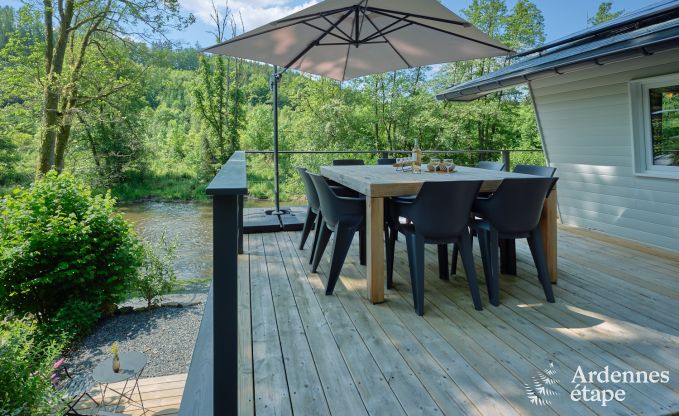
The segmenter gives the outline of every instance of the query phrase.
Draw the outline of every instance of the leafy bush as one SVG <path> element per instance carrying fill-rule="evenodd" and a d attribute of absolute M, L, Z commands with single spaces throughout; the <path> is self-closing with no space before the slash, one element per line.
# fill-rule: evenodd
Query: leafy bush
<path fill-rule="evenodd" d="M 42 341 L 35 322 L 24 320 L 0 321 L 0 387 L 0 415 L 53 415 L 57 412 L 61 404 L 58 395 L 52 384 L 53 364 L 58 356 L 62 345 L 57 341 Z"/>
<path fill-rule="evenodd" d="M 131 227 L 115 210 L 115 200 L 108 195 L 93 195 L 88 185 L 68 174 L 51 172 L 27 188 L 18 188 L 0 200 L 0 300 L 3 309 L 9 309 L 19 316 L 31 313 L 42 323 L 65 318 L 64 326 L 80 320 L 80 331 L 94 322 L 102 310 L 123 299 L 131 287 L 141 261 L 142 249 Z"/>
<path fill-rule="evenodd" d="M 176 275 L 174 271 L 173 264 L 176 259 L 176 243 L 168 241 L 164 233 L 155 245 L 148 244 L 144 244 L 144 251 L 143 259 L 135 285 L 138 292 L 147 302 L 148 308 L 158 301 L 159 297 L 172 291 L 176 283 Z"/>

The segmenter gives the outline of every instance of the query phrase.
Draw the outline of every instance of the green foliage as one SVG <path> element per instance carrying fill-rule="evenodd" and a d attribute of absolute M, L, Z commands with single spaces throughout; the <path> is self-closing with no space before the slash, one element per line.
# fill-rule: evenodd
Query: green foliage
<path fill-rule="evenodd" d="M 601 2 L 594 17 L 588 18 L 587 23 L 591 26 L 595 26 L 599 24 L 604 23 L 608 21 L 616 18 L 620 16 L 624 13 L 624 10 L 612 11 L 613 3 L 611 2 Z"/>
<path fill-rule="evenodd" d="M 148 308 L 159 301 L 162 295 L 170 293 L 176 285 L 176 275 L 173 267 L 176 256 L 177 243 L 168 241 L 164 233 L 156 244 L 144 244 L 143 259 L 135 284 L 135 289 L 147 302 Z"/>
<path fill-rule="evenodd" d="M 36 323 L 27 319 L 14 319 L 12 320 L 0 320 L 0 387 L 0 414 L 21 416 L 48 415 L 60 414 L 60 408 L 64 406 L 59 400 L 58 394 L 53 385 L 52 375 L 54 371 L 53 364 L 57 358 L 61 349 L 61 344 L 54 340 L 47 341 L 42 339 Z"/>
<path fill-rule="evenodd" d="M 51 172 L 26 189 L 18 188 L 0 200 L 0 294 L 4 307 L 19 315 L 31 313 L 43 324 L 58 315 L 75 317 L 98 313 L 123 298 L 130 288 L 141 260 L 140 244 L 130 226 L 115 210 L 115 201 L 108 195 L 93 195 L 88 185 L 68 174 Z"/>

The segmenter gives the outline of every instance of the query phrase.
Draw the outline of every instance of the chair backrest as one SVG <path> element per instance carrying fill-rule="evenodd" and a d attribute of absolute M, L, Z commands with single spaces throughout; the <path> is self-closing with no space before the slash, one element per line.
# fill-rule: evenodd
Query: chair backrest
<path fill-rule="evenodd" d="M 343 217 L 351 217 L 358 219 L 365 217 L 365 204 L 357 198 L 339 197 L 332 190 L 324 177 L 307 171 L 307 175 L 309 176 L 315 187 L 320 201 L 320 207 L 324 220 L 330 228 L 334 228 Z"/>
<path fill-rule="evenodd" d="M 461 234 L 464 228 L 468 226 L 472 206 L 483 181 L 452 181 L 450 182 L 425 182 L 412 205 L 403 208 L 405 216 L 412 221 L 418 234 L 422 234 L 426 238 L 434 240 L 444 240 Z"/>
<path fill-rule="evenodd" d="M 506 168 L 504 163 L 489 161 L 481 161 L 477 163 L 475 167 L 478 168 L 482 169 L 498 171 L 502 171 Z"/>
<path fill-rule="evenodd" d="M 363 165 L 366 163 L 362 160 L 358 159 L 337 159 L 332 161 L 332 165 L 335 166 L 348 166 Z"/>
<path fill-rule="evenodd" d="M 490 198 L 487 208 L 483 214 L 500 233 L 513 234 L 526 233 L 535 229 L 538 225 L 545 199 L 559 178 L 552 178 L 536 177 L 534 178 L 508 178 L 503 180 L 495 192 Z"/>
<path fill-rule="evenodd" d="M 318 195 L 315 186 L 312 181 L 306 168 L 300 167 L 296 167 L 297 170 L 303 180 L 305 192 L 309 207 L 315 210 L 320 209 L 320 203 Z"/>
<path fill-rule="evenodd" d="M 543 166 L 529 165 L 516 165 L 513 170 L 514 173 L 519 173 L 532 175 L 536 176 L 547 177 L 553 177 L 556 171 L 556 168 Z"/>
<path fill-rule="evenodd" d="M 377 165 L 393 165 L 396 163 L 396 159 L 394 158 L 381 158 L 377 160 Z"/>

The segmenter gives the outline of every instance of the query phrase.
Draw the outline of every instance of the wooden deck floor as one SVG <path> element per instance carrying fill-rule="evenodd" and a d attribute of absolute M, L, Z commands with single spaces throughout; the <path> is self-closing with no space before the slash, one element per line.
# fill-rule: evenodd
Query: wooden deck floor
<path fill-rule="evenodd" d="M 168 376 L 148 378 L 140 378 L 139 383 L 140 390 L 147 416 L 172 416 L 178 414 L 187 374 L 177 374 Z M 140 408 L 131 404 L 125 399 L 121 400 L 121 407 L 115 408 L 119 396 L 108 392 L 106 396 L 106 404 L 110 405 L 100 409 L 94 409 L 95 405 L 91 401 L 83 399 L 77 407 L 78 411 L 83 414 L 109 414 L 138 416 L 144 414 Z M 101 391 L 97 387 L 89 393 L 99 402 Z M 122 390 L 124 383 L 115 383 L 108 386 L 118 391 Z M 132 398 L 139 400 L 136 389 Z"/>
<path fill-rule="evenodd" d="M 413 310 L 404 242 L 398 242 L 394 290 L 387 290 L 385 304 L 373 305 L 366 301 L 365 267 L 359 266 L 355 243 L 333 297 L 324 295 L 327 255 L 319 274 L 310 273 L 308 262 L 310 240 L 305 251 L 298 250 L 299 232 L 245 236 L 245 254 L 239 258 L 240 364 L 241 414 L 246 415 L 404 415 L 468 414 L 487 415 L 547 414 L 572 415 L 599 414 L 669 414 L 679 409 L 679 256 L 650 249 L 641 250 L 617 240 L 563 227 L 559 235 L 559 284 L 555 288 L 557 304 L 546 304 L 525 243 L 517 243 L 518 276 L 503 276 L 500 308 L 488 305 L 478 249 L 476 259 L 485 310 L 474 311 L 463 273 L 444 282 L 438 279 L 435 247 L 428 248 L 425 317 L 418 317 Z M 670 382 L 657 384 L 594 383 L 589 389 L 625 389 L 625 401 L 606 404 L 571 401 L 572 380 L 579 365 L 584 371 L 621 370 L 670 371 Z"/>

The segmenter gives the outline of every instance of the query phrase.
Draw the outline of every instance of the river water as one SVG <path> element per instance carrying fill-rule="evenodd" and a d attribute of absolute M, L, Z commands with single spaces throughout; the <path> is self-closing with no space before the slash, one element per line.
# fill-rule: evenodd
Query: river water
<path fill-rule="evenodd" d="M 137 232 L 147 241 L 155 242 L 164 232 L 170 241 L 177 241 L 177 259 L 175 263 L 175 269 L 178 279 L 212 278 L 212 206 L 206 203 L 145 202 L 119 206 L 125 218 L 133 224 Z"/>

